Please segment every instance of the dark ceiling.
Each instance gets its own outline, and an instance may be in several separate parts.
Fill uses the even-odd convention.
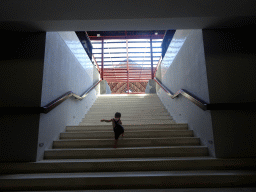
[[[155,31],[156,32],[160,35],[160,34],[164,35],[165,34],[165,30],[152,30],[150,31],[87,31],[88,36],[97,36],[97,34],[100,34],[102,36],[127,36],[125,35],[131,36],[136,35],[134,36],[139,35],[155,35]]]
[[[123,1],[117,0],[43,0],[39,1],[29,0],[24,1],[16,0],[1,0],[0,9],[0,29],[11,31],[124,31],[157,30],[180,29],[199,29],[240,27],[247,25],[252,25],[256,24],[256,0],[250,0],[239,1],[229,0],[216,0],[212,1],[202,0],[181,0],[177,1],[165,0],[158,1],[154,0],[127,0]]]

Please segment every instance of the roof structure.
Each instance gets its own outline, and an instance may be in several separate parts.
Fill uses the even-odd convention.
[[[145,91],[148,80],[153,78],[153,74],[155,70],[162,53],[162,49],[161,46],[165,31],[117,31],[113,32],[109,31],[89,31],[87,33],[90,39],[93,48],[92,50],[93,56],[98,66],[101,73],[101,78],[107,81],[110,86],[112,93],[145,93]]]

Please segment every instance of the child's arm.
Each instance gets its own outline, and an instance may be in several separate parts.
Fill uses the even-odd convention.
[[[112,122],[112,120],[108,120],[102,119],[101,122]]]

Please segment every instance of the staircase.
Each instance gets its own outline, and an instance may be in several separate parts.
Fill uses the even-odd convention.
[[[207,147],[200,145],[200,138],[194,137],[192,130],[189,130],[187,124],[179,124],[174,121],[162,104],[157,95],[152,94],[148,95],[125,95],[121,96],[105,95],[100,96],[82,121],[79,126],[67,126],[65,132],[61,133],[59,140],[53,141],[53,148],[45,151],[45,156],[43,161],[32,163],[0,163],[0,169],[3,173],[0,177],[0,190],[78,190],[137,189],[171,189],[176,192],[175,188],[213,188],[206,191],[213,191],[217,187],[252,187],[256,181],[256,175],[255,168],[256,160],[252,158],[236,159],[217,159],[208,156],[208,151]],[[114,136],[112,123],[100,122],[100,119],[111,119],[118,110],[122,115],[121,119],[125,128],[124,137],[120,136],[117,148],[113,148],[114,142]]]

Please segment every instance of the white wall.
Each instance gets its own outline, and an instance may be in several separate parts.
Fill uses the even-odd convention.
[[[209,103],[209,95],[208,91],[206,67],[204,53],[204,48],[202,34],[202,30],[177,30],[162,61],[160,69],[162,71],[156,74],[165,86],[173,93],[174,93],[181,89],[184,89],[201,99]],[[211,115],[211,111],[204,111],[188,100],[183,96],[173,99],[166,94],[161,88],[157,93],[162,102],[177,123],[188,123],[189,129],[194,130],[195,136],[200,137],[201,144],[207,146],[211,156],[215,156],[214,148]]]
[[[81,45],[79,40],[74,32],[47,32],[46,37],[45,57],[44,66],[41,106],[45,106],[50,102],[67,92],[71,91],[81,96],[91,85],[99,80],[99,75],[95,68],[88,57],[83,48],[81,50]],[[41,160],[44,154],[44,150],[52,147],[52,140],[58,139],[60,132],[64,131],[67,125],[78,125],[95,101],[99,92],[99,85],[97,89],[92,90],[85,99],[81,100],[81,101],[71,98],[67,100],[47,114],[41,114],[40,117],[38,146],[43,143],[43,146],[38,148],[37,160]],[[83,62],[77,59],[75,53],[84,51],[84,58],[86,58]]]

